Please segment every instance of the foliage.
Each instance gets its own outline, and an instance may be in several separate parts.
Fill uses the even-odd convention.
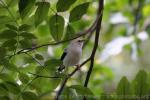
[[[148,83],[149,85],[148,80],[149,80],[147,76],[147,74],[144,70],[140,70],[137,74],[135,78],[132,82],[129,82],[127,78],[125,76],[123,77],[122,78],[119,83],[117,87],[117,89],[115,93],[116,94],[110,94],[106,95],[108,94],[103,95],[102,93],[102,100],[107,100],[107,99],[109,100],[111,98],[119,100],[130,100],[134,99],[134,100],[138,98],[139,99],[148,99],[149,97],[149,92],[148,92],[149,90]],[[144,81],[141,81],[142,80]],[[145,90],[146,89],[148,90]]]
[[[59,66],[63,63],[59,59],[63,51],[62,51],[66,45],[72,38],[76,37],[78,32],[82,31],[90,26],[96,18],[97,11],[98,7],[98,0],[0,0],[0,100],[53,100],[55,92],[60,84],[66,78],[68,78],[68,82],[65,85],[61,98],[67,100],[79,100],[85,98],[90,100],[95,99],[107,100],[114,99],[123,99],[128,100],[137,97],[141,99],[145,98],[149,98],[150,86],[149,82],[150,76],[149,72],[145,72],[144,70],[140,70],[133,81],[128,80],[128,77],[122,77],[122,78],[113,92],[109,94],[103,89],[103,85],[112,81],[115,76],[113,70],[109,66],[107,67],[102,59],[107,60],[111,55],[116,55],[118,49],[116,50],[109,48],[109,52],[105,50],[107,50],[107,43],[119,37],[125,38],[129,41],[132,41],[124,44],[119,41],[122,45],[113,44],[113,48],[120,46],[119,50],[121,51],[126,50],[130,52],[132,58],[140,56],[142,49],[140,45],[144,41],[138,36],[142,29],[142,31],[146,32],[146,36],[150,34],[150,23],[146,23],[149,18],[149,12],[150,4],[149,0],[133,0],[106,0],[103,12],[103,20],[101,32],[101,44],[105,44],[104,48],[98,47],[97,51],[97,55],[95,56],[94,67],[90,80],[89,87],[84,87],[83,85],[87,69],[90,64],[86,63],[81,69],[75,76],[68,77],[68,73],[75,69],[73,68],[69,68],[67,73],[59,73],[56,71],[58,66]],[[87,39],[87,43],[84,48],[83,53],[83,57],[82,61],[88,58],[92,50],[94,44],[93,40],[94,32],[91,32],[91,35],[86,33],[87,34],[81,37]],[[118,13],[121,14],[121,20],[117,19],[113,19]],[[106,53],[106,57],[100,57],[101,63],[99,63],[99,55],[102,55]],[[47,48],[44,47],[48,47],[49,55],[47,53]],[[111,51],[116,51],[114,54]]]

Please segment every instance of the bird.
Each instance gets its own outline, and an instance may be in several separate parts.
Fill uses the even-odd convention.
[[[64,49],[64,51],[60,59],[63,63],[63,64],[59,66],[58,71],[58,72],[62,72],[66,67],[73,66],[78,66],[80,59],[82,55],[82,50],[83,44],[85,40],[80,38],[78,38],[73,40],[72,40],[66,49]]]

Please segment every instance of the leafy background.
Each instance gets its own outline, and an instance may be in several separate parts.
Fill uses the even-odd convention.
[[[0,100],[53,100],[56,91],[60,83],[65,75],[63,74],[56,73],[57,66],[59,66],[62,62],[58,60],[62,53],[64,48],[67,46],[68,42],[57,45],[43,46],[43,47],[34,49],[34,47],[45,44],[55,43],[64,40],[69,39],[77,35],[76,33],[88,28],[96,18],[98,4],[98,0],[0,0]],[[85,65],[72,77],[68,81],[64,89],[61,97],[66,100],[73,99],[83,99],[83,95],[87,95],[89,99],[113,100],[119,99],[145,99],[149,98],[150,86],[149,79],[150,81],[149,66],[150,65],[149,58],[149,53],[150,43],[149,39],[150,29],[150,0],[105,0],[103,14],[102,27],[100,35],[99,45],[95,59],[94,66],[88,88],[83,87],[83,85],[89,65],[89,62]],[[92,34],[83,51],[83,54],[81,62],[85,59],[89,57],[91,51],[94,44],[94,34]],[[63,78],[52,78],[50,77],[60,76]],[[75,68],[71,67],[68,72],[72,71]]]

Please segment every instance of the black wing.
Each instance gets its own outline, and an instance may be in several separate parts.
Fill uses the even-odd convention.
[[[65,49],[61,57],[61,61],[63,61],[63,60],[67,54],[67,49]]]

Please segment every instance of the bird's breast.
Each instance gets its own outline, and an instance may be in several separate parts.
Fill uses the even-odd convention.
[[[65,66],[73,66],[78,64],[80,60],[82,54],[82,50],[77,49],[79,50],[76,49],[78,48],[74,49],[73,49],[69,51],[63,62]]]

